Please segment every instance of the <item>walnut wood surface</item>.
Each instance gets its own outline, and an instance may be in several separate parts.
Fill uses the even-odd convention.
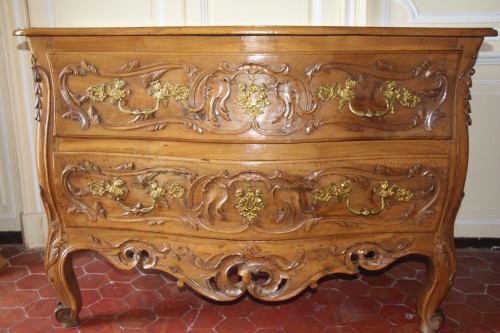
[[[197,291],[216,300],[233,300],[247,292],[257,298],[274,302],[292,297],[309,286],[314,288],[321,277],[334,273],[357,274],[360,269],[379,270],[408,253],[426,256],[430,266],[416,305],[423,332],[436,332],[444,319],[438,307],[453,282],[456,265],[452,226],[462,197],[467,165],[470,86],[474,62],[484,36],[497,35],[493,29],[451,29],[284,27],[214,27],[210,28],[20,29],[14,34],[27,36],[32,51],[36,82],[38,133],[38,168],[42,195],[50,224],[46,258],[46,272],[61,301],[56,310],[56,318],[67,326],[77,325],[82,298],[70,263],[73,252],[89,248],[99,252],[117,267],[129,269],[139,265],[168,272]]]

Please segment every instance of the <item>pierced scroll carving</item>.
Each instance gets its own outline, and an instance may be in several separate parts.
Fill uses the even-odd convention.
[[[194,229],[203,229],[219,233],[239,233],[251,228],[262,233],[286,233],[301,229],[308,231],[319,223],[334,223],[343,228],[360,228],[371,223],[370,216],[384,214],[384,220],[376,222],[381,225],[407,223],[418,225],[433,213],[432,206],[440,194],[441,184],[435,170],[417,165],[407,170],[394,171],[380,166],[373,172],[354,169],[327,168],[305,175],[285,174],[279,171],[269,174],[251,171],[243,171],[232,174],[224,170],[217,174],[208,173],[200,175],[186,168],[162,167],[135,170],[132,163],[105,170],[89,162],[66,165],[62,175],[63,191],[71,203],[66,211],[71,214],[84,213],[92,222],[101,217],[110,222],[129,223],[145,223],[152,226],[170,222],[177,222]],[[333,202],[337,207],[329,207],[328,202]]]
[[[195,64],[167,63],[144,67],[133,61],[114,71],[102,72],[85,60],[80,64],[66,66],[60,74],[61,93],[69,108],[62,117],[80,121],[82,129],[87,129],[92,124],[115,130],[133,130],[144,128],[155,131],[174,125],[188,126],[200,134],[206,132],[222,135],[235,135],[251,131],[266,136],[283,136],[302,131],[308,134],[323,126],[333,125],[359,132],[366,127],[382,130],[408,130],[420,125],[427,131],[432,131],[434,123],[446,115],[438,108],[445,101],[448,87],[445,69],[425,61],[409,72],[397,72],[389,65],[384,66],[378,60],[376,68],[332,63],[319,63],[303,68],[292,69],[286,62],[278,66],[254,62],[245,62],[233,68],[226,62],[220,62],[217,67],[200,70]],[[154,105],[143,108],[130,108],[126,106],[135,92],[148,87],[148,95],[156,101]],[[69,79],[72,75],[91,81],[99,80],[99,84],[90,84],[85,92],[73,91]],[[329,100],[339,98],[337,109],[339,113],[346,105],[356,118],[330,113]],[[118,107],[123,116],[111,121],[108,109],[102,107],[105,100]],[[173,83],[167,80],[170,73],[176,73],[175,80],[179,79],[179,71],[183,73],[179,82]],[[411,112],[396,112],[397,107],[412,108]],[[102,78],[114,78],[114,83],[102,83]],[[176,100],[175,106],[169,107],[170,99]],[[397,114],[397,117],[383,117],[387,114]],[[378,122],[369,121],[375,118],[382,120]],[[413,91],[407,85],[420,89]],[[137,87],[139,81],[143,87]]]
[[[286,255],[275,255],[264,246],[250,245],[240,250],[228,249],[220,253],[213,253],[217,246],[212,247],[212,253],[201,254],[188,245],[171,243],[154,244],[150,242],[138,240],[126,240],[116,245],[91,235],[88,235],[92,246],[119,268],[131,268],[140,265],[165,271],[175,276],[178,280],[178,285],[188,284],[194,289],[204,295],[217,300],[234,300],[248,293],[261,300],[276,300],[285,299],[295,295],[309,286],[315,287],[320,277],[337,272],[356,274],[361,268],[371,270],[382,269],[399,258],[411,253],[414,239],[408,238],[398,238],[388,239],[381,243],[375,241],[359,242],[343,246],[330,246],[326,243],[314,246],[305,246]]]

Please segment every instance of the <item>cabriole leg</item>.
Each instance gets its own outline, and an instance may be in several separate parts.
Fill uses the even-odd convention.
[[[453,281],[456,269],[455,255],[453,247],[439,252],[434,257],[429,259],[426,278],[418,297],[417,304],[417,311],[421,319],[421,331],[425,333],[434,333],[444,324],[444,315],[442,309],[437,309],[450,288]]]
[[[82,305],[81,295],[76,276],[73,269],[72,262],[72,254],[59,247],[48,249],[46,257],[46,272],[50,282],[51,282],[56,294],[60,300],[55,309],[55,318],[67,328],[77,326],[79,322],[78,314]]]

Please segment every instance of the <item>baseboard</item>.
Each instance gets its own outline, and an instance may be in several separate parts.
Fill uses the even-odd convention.
[[[21,244],[23,243],[22,232],[20,231],[3,231],[1,232],[0,233],[0,244]]]
[[[472,248],[481,249],[500,250],[500,238],[455,238],[455,244],[456,248]]]

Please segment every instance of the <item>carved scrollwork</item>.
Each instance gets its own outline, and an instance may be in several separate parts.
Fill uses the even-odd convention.
[[[253,171],[243,171],[233,174],[224,170],[217,174],[210,173],[199,175],[189,170],[171,167],[136,170],[131,163],[105,170],[89,162],[67,165],[62,174],[63,191],[70,201],[67,213],[84,213],[91,221],[96,221],[99,216],[111,222],[130,223],[145,223],[152,226],[170,222],[179,222],[191,228],[223,233],[239,233],[251,228],[262,233],[287,233],[303,228],[306,232],[319,223],[335,223],[343,228],[362,228],[364,224],[371,223],[370,216],[383,213],[384,219],[377,222],[386,225],[405,223],[417,225],[433,214],[432,206],[440,193],[440,181],[434,170],[422,168],[418,165],[405,171],[396,171],[381,167],[375,173],[352,169],[332,168],[323,169],[304,176],[283,173],[279,171],[269,174]],[[335,210],[328,206],[329,202],[336,204]]]
[[[197,291],[216,300],[234,300],[248,293],[261,300],[275,300],[286,299],[298,293],[310,285],[314,287],[320,277],[337,272],[356,274],[361,268],[371,270],[382,269],[397,259],[411,252],[414,239],[389,239],[383,242],[355,242],[345,247],[331,246],[306,246],[287,255],[272,254],[264,248],[256,245],[249,245],[239,251],[226,250],[222,253],[208,254],[200,254],[188,245],[182,245],[166,243],[156,244],[147,241],[135,240],[127,240],[115,245],[94,236],[89,235],[93,247],[119,268],[132,268],[140,265],[165,271],[179,279],[178,284],[182,285],[186,282]],[[213,246],[212,251],[218,248]]]
[[[391,65],[379,60],[376,67],[376,71],[366,68],[332,63],[316,64],[305,70],[310,81],[314,82],[319,73],[334,71],[347,74],[344,85],[339,82],[319,84],[315,89],[316,97],[323,102],[327,102],[337,97],[339,98],[337,110],[339,114],[346,105],[355,116],[361,118],[375,118],[384,121],[375,123],[363,122],[352,128],[359,131],[364,127],[382,128],[386,130],[403,130],[413,128],[420,124],[427,131],[432,131],[435,122],[445,116],[438,108],[446,100],[448,82],[444,68],[432,65],[426,60],[409,72],[395,72]],[[385,118],[385,114],[395,114],[397,101],[403,107],[417,110],[406,123],[393,123]],[[416,81],[416,79],[431,82],[435,82],[435,86],[417,91],[413,91],[405,87],[397,87],[404,82]],[[383,107],[374,107],[366,102],[366,97],[360,98],[356,96],[362,92],[371,96],[376,92],[376,86],[381,93]],[[317,129],[320,125],[333,124],[335,117],[327,117],[320,120],[316,120],[309,125],[310,130]],[[353,104],[360,99],[361,110]],[[376,102],[377,98],[371,97],[372,102]]]
[[[374,68],[332,63],[319,63],[294,71],[286,62],[278,66],[246,61],[235,68],[222,61],[216,68],[201,70],[193,64],[162,64],[142,68],[138,62],[127,64],[117,71],[101,72],[92,64],[82,60],[82,64],[65,66],[60,75],[61,93],[69,108],[62,117],[79,120],[84,130],[92,123],[114,130],[132,130],[142,128],[159,130],[171,125],[185,125],[200,133],[207,132],[224,135],[240,134],[251,131],[267,136],[284,136],[303,130],[308,134],[322,126],[329,125],[343,126],[360,132],[365,127],[386,130],[402,130],[414,128],[421,123],[425,131],[431,131],[435,122],[444,116],[438,108],[445,100],[448,87],[445,70],[426,61],[409,72],[395,72],[390,65]],[[129,109],[126,105],[133,91],[138,91],[137,78],[157,103],[142,109]],[[114,83],[100,83],[88,86],[87,90],[81,93],[73,91],[68,80],[70,76],[114,78]],[[120,122],[106,120],[105,113],[97,110],[97,104],[106,100],[117,106],[124,115],[132,117]],[[335,98],[339,98],[337,110],[341,111],[346,105],[356,118],[342,118],[330,114],[327,102]],[[163,78],[173,70],[182,70],[185,74],[182,82],[172,83]],[[399,113],[394,121],[384,116],[388,113],[395,114],[398,103],[402,107],[417,110],[410,113]],[[170,99],[178,101],[173,109],[159,111],[161,105],[167,106]],[[400,85],[422,86],[421,82],[425,82],[425,88],[414,91]],[[375,118],[384,119],[380,123],[357,118]],[[332,84],[332,78],[341,80]],[[379,98],[373,93],[380,90]]]

